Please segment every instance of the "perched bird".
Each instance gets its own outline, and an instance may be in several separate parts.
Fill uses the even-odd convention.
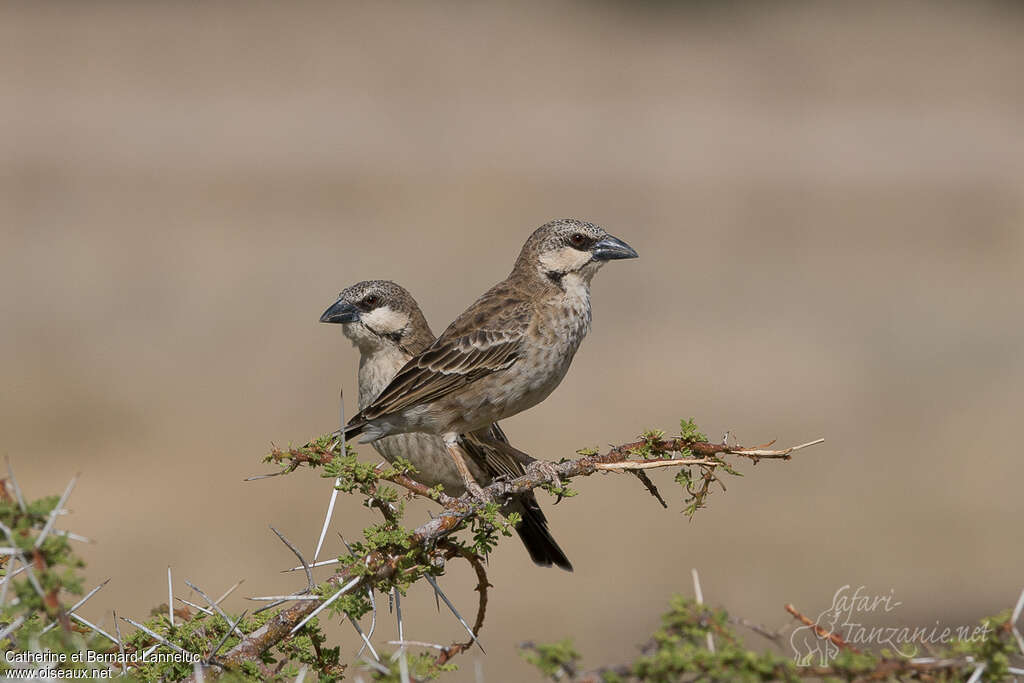
[[[429,347],[435,338],[417,303],[409,292],[394,282],[381,280],[359,282],[345,289],[320,318],[320,322],[341,324],[343,333],[353,342],[360,354],[358,378],[359,409],[369,405],[402,367],[414,356]],[[380,438],[371,444],[390,463],[402,457],[416,468],[414,479],[429,487],[441,484],[447,495],[460,496],[466,491],[463,480],[440,437],[421,433],[406,433]],[[548,530],[546,519],[532,492],[516,495],[502,507],[503,514],[518,513],[522,521],[516,526],[516,530],[534,562],[543,566],[554,565],[571,572],[572,566]],[[469,434],[459,440],[470,458],[467,464],[475,481],[486,486],[497,476],[505,475],[516,478],[526,471],[519,460],[510,458]],[[484,429],[487,439],[507,443],[507,438],[496,423]]]
[[[591,322],[590,285],[593,276],[608,260],[636,258],[638,252],[597,225],[573,219],[561,219],[542,225],[527,239],[508,277],[490,289],[466,310],[429,346],[412,357],[371,403],[362,408],[345,427],[346,439],[362,434],[362,442],[372,442],[390,435],[418,432],[441,437],[467,489],[477,498],[487,498],[473,477],[458,435],[473,433],[488,446],[524,463],[531,460],[518,450],[481,432],[493,423],[523,411],[543,401],[562,381]],[[553,467],[544,461],[533,461],[529,464],[553,476]]]

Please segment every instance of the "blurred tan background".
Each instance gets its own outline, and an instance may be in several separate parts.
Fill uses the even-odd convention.
[[[271,442],[301,441],[335,426],[339,385],[355,397],[356,354],[337,329],[316,322],[341,288],[365,277],[395,278],[418,296],[436,331],[507,272],[529,231],[553,217],[578,216],[599,222],[639,250],[641,260],[610,265],[594,281],[594,327],[562,386],[545,404],[504,423],[516,445],[554,460],[580,447],[622,443],[649,426],[672,430],[688,415],[715,437],[730,428],[742,442],[829,440],[789,463],[742,464],[744,474],[689,524],[668,472],[654,476],[674,505],[665,512],[630,478],[607,476],[577,481],[582,496],[547,509],[552,529],[577,568],[574,574],[534,568],[516,539],[503,542],[490,561],[492,592],[480,665],[486,680],[537,680],[513,648],[519,641],[574,637],[592,665],[624,662],[645,639],[673,592],[691,593],[689,568],[701,569],[706,599],[773,627],[787,624],[786,601],[817,615],[844,583],[894,595],[904,604],[889,620],[908,625],[964,624],[1012,605],[1024,584],[1020,453],[1024,344],[1024,14],[1015,3],[490,3],[261,4],[8,2],[0,10],[0,286],[0,434],[28,495],[57,494],[76,471],[83,474],[64,525],[99,542],[84,549],[91,580],[114,579],[86,613],[109,624],[109,607],[137,617],[165,599],[165,566],[214,593],[247,578],[229,606],[301,585],[299,575],[279,575],[294,559],[266,528],[273,523],[311,554],[331,487],[311,472],[247,484]],[[416,586],[407,605],[407,637],[445,642],[460,636],[460,627]],[[465,613],[476,609],[469,571],[457,566],[442,583]],[[341,500],[334,529],[352,537],[373,517],[352,500]],[[348,627],[338,631],[346,657],[358,647]],[[451,680],[473,680],[475,652]]]

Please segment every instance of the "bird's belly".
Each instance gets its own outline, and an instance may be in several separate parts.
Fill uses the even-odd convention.
[[[559,343],[537,348],[517,361],[510,369],[490,375],[473,383],[472,389],[446,399],[445,411],[459,415],[457,432],[464,433],[484,428],[488,425],[532,408],[547,398],[561,382],[569,368],[578,344],[559,339]]]
[[[422,433],[408,433],[384,437],[372,443],[374,449],[389,462],[393,462],[400,457],[409,461],[418,471],[410,477],[429,487],[441,484],[448,495],[459,496],[465,492],[463,481],[441,439],[438,437]],[[488,483],[488,479],[472,459],[467,459],[467,463],[476,479],[484,484]]]

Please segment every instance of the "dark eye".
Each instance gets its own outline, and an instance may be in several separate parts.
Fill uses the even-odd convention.
[[[360,308],[366,310],[370,310],[378,306],[379,302],[380,303],[378,295],[372,294],[364,298],[360,303]]]
[[[575,247],[583,247],[587,242],[586,236],[581,233],[573,233],[570,237],[570,243]]]

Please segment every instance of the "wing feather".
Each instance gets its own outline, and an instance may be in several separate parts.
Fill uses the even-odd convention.
[[[511,478],[517,478],[525,473],[525,466],[517,459],[488,443],[488,440],[509,445],[508,438],[497,423],[493,423],[488,429],[462,436],[462,446],[470,456],[486,471],[493,476],[507,476]]]
[[[382,415],[398,412],[411,407],[436,400],[482,377],[511,367],[519,357],[519,350],[523,335],[505,331],[497,332],[474,332],[470,338],[440,339],[424,352],[409,361],[375,400],[362,411],[362,418],[371,420]]]

